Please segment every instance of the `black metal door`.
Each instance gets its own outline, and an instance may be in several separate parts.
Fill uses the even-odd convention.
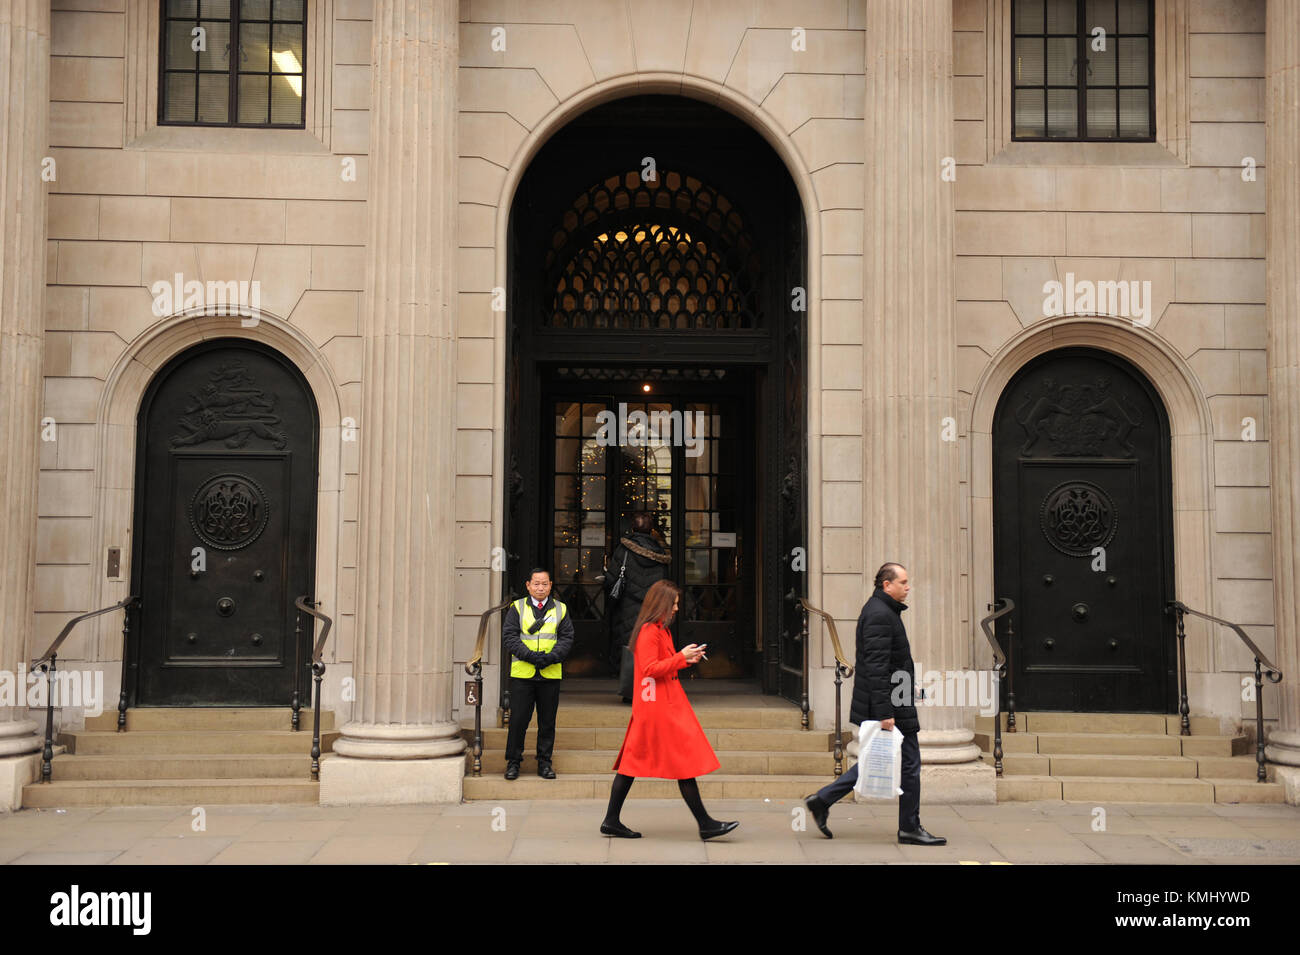
[[[1028,710],[1169,712],[1172,706],[1172,630],[1162,607],[1172,596],[1172,522],[1169,427],[1161,401],[1139,372],[1114,355],[1085,349],[1068,349],[1044,355],[1021,370],[1003,393],[994,423],[995,595],[1013,597],[1017,606],[1012,661],[1017,707]]]
[[[188,350],[161,370],[146,394],[139,414],[133,592],[141,594],[140,627],[131,652],[134,702],[139,705],[288,705],[307,664],[307,633],[295,638],[295,598],[313,593],[318,420],[308,386],[291,363],[273,350],[243,340],[217,340]]]

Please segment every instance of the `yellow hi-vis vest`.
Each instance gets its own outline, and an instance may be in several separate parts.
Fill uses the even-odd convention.
[[[528,632],[536,620],[534,606],[530,599],[522,598],[514,604],[520,620],[521,637],[526,648],[539,653],[547,653],[556,646],[558,625],[567,613],[567,609],[561,601],[553,600],[553,606],[547,612],[541,627],[534,635]],[[509,676],[524,679],[532,679],[538,671],[534,664],[519,659],[513,656]],[[541,668],[541,676],[545,679],[560,679],[562,675],[562,664],[558,662]]]

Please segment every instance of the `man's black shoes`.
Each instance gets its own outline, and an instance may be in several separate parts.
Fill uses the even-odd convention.
[[[819,829],[826,838],[834,838],[827,825],[829,810],[829,806],[815,794],[804,798],[805,806]]]
[[[739,821],[726,821],[728,822],[714,820],[707,826],[700,828],[699,832],[702,840],[707,841],[728,834],[739,826]]]
[[[915,831],[907,832],[899,830],[897,835],[899,844],[904,844],[938,846],[946,845],[946,838],[932,835],[919,825]]]
[[[520,763],[517,761],[508,761],[504,776],[505,780],[514,780],[518,778],[520,770]]]
[[[540,762],[537,771],[539,776],[545,779],[555,779],[556,775],[549,760],[548,762]]]

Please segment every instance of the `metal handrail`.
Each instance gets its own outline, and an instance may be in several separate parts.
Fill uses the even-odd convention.
[[[1003,758],[1000,684],[1002,679],[1007,676],[1009,668],[1007,655],[995,636],[996,621],[1012,612],[1015,607],[1014,601],[1009,598],[996,598],[993,604],[988,605],[989,609],[994,611],[979,622],[994,652],[996,680],[993,695],[995,704],[994,725],[994,744],[993,749],[995,773],[999,777],[1003,775]],[[1009,732],[1014,732],[1014,697],[1009,698]]]
[[[807,599],[791,590],[786,599],[798,604],[803,611],[803,625],[805,701],[807,696],[809,614],[816,614],[826,623],[832,642],[835,661],[835,709],[833,754],[834,758],[833,775],[837,777],[842,774],[844,754],[841,707],[842,681],[854,674],[854,668],[845,659],[833,618],[826,611],[811,604]],[[805,729],[807,729],[807,712],[805,708]]]
[[[124,660],[126,655],[125,639],[129,631],[129,610],[140,598],[135,595],[131,595],[112,605],[80,615],[68,621],[43,655],[32,662],[28,672],[40,670],[47,675],[47,706],[44,744],[42,754],[41,783],[50,783],[52,775],[54,683],[57,666],[57,652],[73,629],[81,621],[122,609],[124,613],[124,633],[123,656]],[[125,720],[120,718],[120,724]]]
[[[475,680],[474,700],[474,735],[472,755],[473,761],[472,774],[475,778],[481,776],[483,745],[481,713],[483,695],[482,660],[491,615],[505,610],[518,598],[513,592],[502,602],[480,614],[480,620],[475,648],[473,653],[465,665],[465,672]]]
[[[314,722],[311,752],[311,775],[313,780],[319,780],[320,757],[321,753],[320,743],[321,687],[325,666],[322,659],[322,653],[333,623],[331,618],[315,609],[319,605],[320,601],[311,601],[307,595],[302,595],[295,600],[295,608],[324,623],[322,629],[315,643],[312,655],[311,668],[314,679]],[[293,707],[293,728],[295,732],[299,727],[299,706],[296,687]],[[312,626],[313,631],[315,627],[314,620]]]
[[[1240,625],[1188,607],[1179,600],[1171,600],[1166,605],[1166,612],[1175,612],[1177,623],[1177,646],[1179,666],[1179,692],[1180,736],[1190,736],[1190,709],[1188,701],[1188,683],[1186,673],[1185,628],[1184,615],[1190,614],[1228,628],[1237,634],[1253,654],[1255,665],[1255,692],[1257,733],[1256,740],[1257,782],[1263,782],[1267,779],[1265,753],[1262,698],[1261,692],[1265,670],[1270,683],[1277,684],[1283,681],[1283,673],[1259,649]]]

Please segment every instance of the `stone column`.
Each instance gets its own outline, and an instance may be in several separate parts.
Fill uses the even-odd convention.
[[[944,169],[955,170],[952,94],[952,0],[874,0],[867,4],[865,312],[865,496],[863,512],[865,559],[868,575],[887,559],[906,565],[914,588],[904,617],[920,681],[924,670],[944,671],[970,666],[969,635],[961,629],[959,460],[956,436],[954,257],[954,182],[945,180]],[[968,763],[977,758],[971,711],[959,708],[920,706],[922,763]]]
[[[0,701],[0,810],[20,807],[22,786],[32,780],[33,752],[41,748],[36,722],[28,719],[23,678],[33,624],[39,434],[42,388],[43,312],[46,269],[46,186],[42,178],[42,161],[48,149],[49,0],[0,0],[0,106],[4,127],[0,134],[0,445],[5,449],[0,461],[0,534],[5,558],[0,565],[0,670],[18,676],[13,707]]]
[[[455,294],[453,270],[456,249],[458,4],[453,0],[376,0],[374,10],[368,208],[369,225],[363,323],[365,354],[360,433],[360,496],[354,721],[344,725],[332,757],[322,764],[321,804],[451,802],[461,800],[464,741],[451,717],[455,453]]]
[[[1267,119],[1267,203],[1268,433],[1270,443],[1274,603],[1276,646],[1274,661],[1285,675],[1281,685],[1264,684],[1263,694],[1277,694],[1279,723],[1268,736],[1266,759],[1276,765],[1278,780],[1286,783],[1288,803],[1300,804],[1300,604],[1300,483],[1295,478],[1300,459],[1300,162],[1296,156],[1300,146],[1300,4],[1290,0],[1268,0],[1266,27]]]

